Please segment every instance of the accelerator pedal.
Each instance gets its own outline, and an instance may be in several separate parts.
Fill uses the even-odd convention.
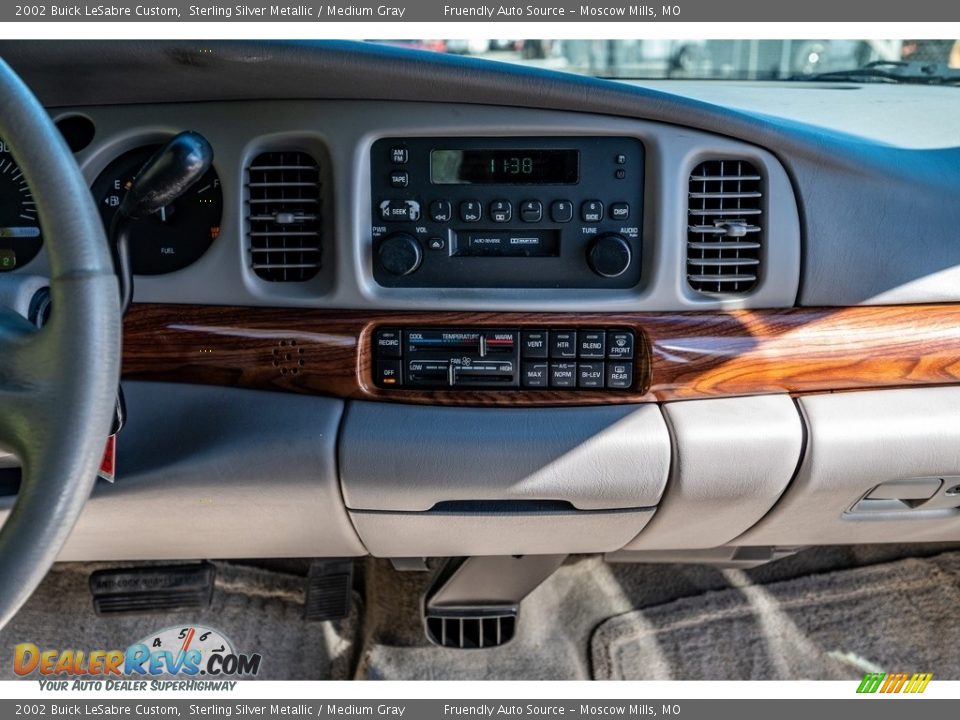
[[[351,609],[354,568],[353,559],[344,560],[316,560],[311,563],[306,583],[306,593],[304,613],[304,619],[311,621],[323,621],[343,619],[349,615]]]
[[[216,572],[215,565],[205,562],[193,564],[137,567],[99,570],[91,574],[89,583],[94,609],[98,615],[165,612],[204,609],[210,606]]]

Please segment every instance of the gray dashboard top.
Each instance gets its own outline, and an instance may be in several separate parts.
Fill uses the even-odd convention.
[[[432,101],[585,112],[668,123],[738,139],[769,150],[783,165],[797,194],[804,245],[798,303],[808,305],[837,305],[960,301],[960,245],[955,240],[960,221],[960,122],[956,121],[960,92],[955,88],[868,87],[715,83],[647,83],[643,87],[507,65],[348,42],[154,42],[0,42],[0,52],[51,107],[227,100],[317,98]]]

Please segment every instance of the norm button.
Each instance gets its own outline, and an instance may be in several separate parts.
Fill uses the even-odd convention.
[[[606,338],[604,330],[583,330],[578,333],[579,357],[590,359],[603,359],[605,355],[605,340]]]
[[[551,346],[551,350],[550,354],[552,358],[558,358],[563,359],[576,357],[577,343],[577,331],[572,331],[561,330],[550,332]]]
[[[554,362],[550,366],[550,387],[573,388],[576,386],[577,374],[577,364],[572,362],[568,363],[563,362],[559,363]]]
[[[632,360],[634,356],[634,334],[629,331],[609,331],[607,334],[607,357],[612,360]]]

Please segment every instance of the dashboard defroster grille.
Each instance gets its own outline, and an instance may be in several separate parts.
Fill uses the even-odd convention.
[[[274,282],[300,282],[309,280],[316,276],[321,266],[322,236],[320,167],[315,159],[307,153],[298,151],[274,151],[259,154],[247,168],[247,229],[252,270],[262,279]]]
[[[750,162],[737,158],[702,162],[693,171],[689,180],[688,206],[687,279],[692,290],[711,295],[744,295],[753,290],[757,283],[763,248],[762,201],[762,176]]]

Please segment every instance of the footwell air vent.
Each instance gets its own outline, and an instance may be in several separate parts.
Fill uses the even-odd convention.
[[[719,159],[702,162],[693,171],[689,179],[688,207],[687,278],[691,289],[707,295],[736,296],[748,294],[757,285],[763,248],[763,209],[762,176],[750,162],[738,159]]]
[[[484,611],[477,607],[464,611],[428,611],[425,621],[428,639],[436,645],[447,648],[470,649],[480,649],[502,646],[514,638],[517,624],[517,615],[515,610],[492,610]]]
[[[308,153],[296,151],[277,151],[259,154],[249,165],[247,175],[247,218],[251,267],[258,276],[265,280],[275,282],[304,282],[316,276],[321,266],[321,191],[320,168],[316,160]]]
[[[311,564],[307,579],[304,618],[308,620],[333,620],[345,618],[349,615],[351,606],[354,565],[353,560],[331,560],[327,561],[315,561]]]
[[[99,570],[91,574],[89,584],[93,599],[94,609],[98,614],[145,613],[204,609],[210,605],[216,569],[210,562],[188,565],[154,566]]]

